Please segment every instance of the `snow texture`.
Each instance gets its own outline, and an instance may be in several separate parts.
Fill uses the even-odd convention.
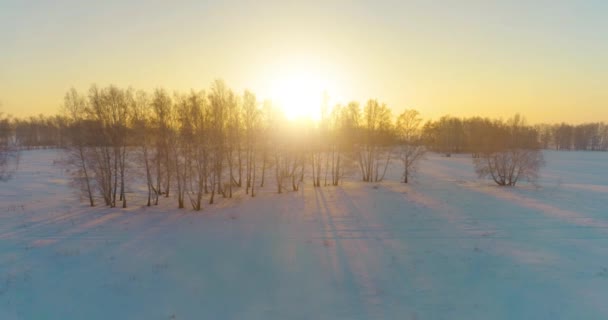
[[[52,163],[61,156],[57,150],[24,151],[19,170],[13,180],[0,185],[0,319],[484,319],[608,319],[608,265],[608,153],[574,152],[546,152],[547,165],[537,186],[525,184],[514,188],[500,188],[485,180],[476,180],[470,156],[460,155],[447,158],[432,154],[424,161],[410,186],[399,183],[400,169],[397,162],[390,169],[388,181],[370,185],[351,178],[342,186],[314,188],[308,182],[300,191],[277,195],[271,182],[255,199],[238,192],[232,201],[223,200],[201,212],[174,209],[176,202],[165,198],[160,207],[142,208],[143,200],[130,198],[130,209],[89,208],[74,195],[61,168]]]

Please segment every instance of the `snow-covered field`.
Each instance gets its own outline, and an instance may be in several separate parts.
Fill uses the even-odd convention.
[[[475,178],[469,156],[443,157],[429,155],[410,186],[399,184],[399,166],[392,167],[389,180],[379,184],[364,184],[351,179],[340,187],[313,188],[309,183],[300,192],[275,195],[272,184],[254,200],[238,193],[235,200],[222,202],[199,213],[174,209],[175,202],[165,200],[160,207],[142,208],[143,201],[132,200],[130,209],[89,208],[76,199],[60,169],[52,163],[59,153],[49,150],[23,152],[19,172],[11,182],[0,184],[0,319],[485,319],[608,319],[608,153],[546,152],[547,163],[538,187],[522,184],[516,188],[501,188]]]

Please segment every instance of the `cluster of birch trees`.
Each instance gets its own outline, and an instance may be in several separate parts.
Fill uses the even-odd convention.
[[[232,198],[235,190],[244,190],[245,195],[255,196],[258,189],[270,184],[280,193],[299,190],[303,183],[311,182],[314,187],[339,185],[345,176],[359,176],[363,182],[378,182],[383,180],[392,161],[399,161],[402,169],[401,181],[407,184],[417,164],[429,149],[449,156],[454,153],[472,153],[476,173],[481,177],[490,177],[499,185],[514,185],[521,177],[533,181],[544,163],[540,147],[547,147],[545,132],[549,130],[561,149],[566,142],[565,132],[572,132],[570,141],[575,145],[591,145],[591,150],[601,149],[603,142],[597,137],[603,128],[601,124],[568,131],[564,125],[549,127],[527,125],[519,115],[505,121],[477,117],[469,118],[444,117],[423,124],[418,112],[411,109],[395,116],[387,105],[371,99],[362,106],[356,102],[330,107],[325,103],[320,106],[321,114],[319,121],[287,121],[282,112],[269,101],[259,101],[253,92],[236,93],[221,80],[215,80],[207,90],[170,93],[162,88],[149,92],[128,88],[91,86],[87,93],[72,89],[66,92],[62,115],[51,117],[31,117],[27,120],[2,118],[0,124],[0,169],[18,159],[15,146],[30,148],[55,144],[66,150],[65,164],[72,176],[74,185],[86,198],[91,206],[98,204],[127,207],[133,190],[143,188],[146,192],[146,206],[158,205],[161,198],[176,200],[178,208],[202,209],[204,203],[213,204],[218,197]],[[0,171],[0,179],[7,179],[12,171],[4,169]]]
[[[258,188],[270,183],[274,184],[278,193],[299,190],[302,184],[311,181],[314,187],[339,185],[345,175],[359,172],[363,181],[376,182],[383,180],[392,157],[403,159],[405,183],[415,163],[423,154],[420,126],[421,120],[417,112],[408,110],[395,121],[388,106],[370,99],[362,109],[357,102],[331,107],[321,106],[322,116],[319,122],[288,122],[280,110],[267,101],[259,102],[253,92],[236,93],[220,80],[215,80],[208,90],[170,93],[162,88],[149,92],[111,86],[101,88],[94,85],[85,94],[72,89],[66,94],[64,103],[66,163],[77,187],[93,207],[99,201],[108,206],[127,206],[130,192],[137,185],[144,184],[147,191],[146,205],[157,205],[162,197],[177,201],[178,208],[190,207],[194,210],[202,210],[204,201],[212,205],[217,197],[231,198],[236,189],[244,190],[245,195],[255,196]]]

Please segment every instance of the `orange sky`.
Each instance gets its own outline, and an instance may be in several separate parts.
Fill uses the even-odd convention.
[[[259,97],[285,101],[293,95],[293,101],[320,101],[322,88],[328,91],[332,102],[364,101],[371,97],[384,101],[397,112],[414,107],[427,119],[443,115],[505,117],[522,112],[530,122],[560,122],[608,121],[608,23],[603,15],[608,9],[608,1],[506,1],[501,4],[480,1],[430,3],[426,1],[336,1],[296,2],[282,1],[182,1],[179,5],[167,2],[135,1],[108,1],[91,4],[74,1],[40,2],[2,1],[0,5],[0,98],[3,112],[19,116],[56,113],[66,91],[72,86],[85,91],[92,83],[149,89],[161,86],[173,90],[205,89],[214,78],[223,78],[234,90],[252,89]],[[300,92],[293,92],[282,84],[302,76],[320,83]]]

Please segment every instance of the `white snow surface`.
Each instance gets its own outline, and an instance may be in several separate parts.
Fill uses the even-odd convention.
[[[385,182],[366,184],[351,176],[342,186],[313,188],[309,180],[300,191],[275,195],[272,177],[256,199],[248,197],[240,190],[231,201],[221,199],[217,205],[205,207],[203,211],[178,210],[173,199],[161,199],[161,206],[146,208],[141,196],[131,200],[129,209],[98,207],[90,208],[74,194],[62,169],[52,163],[62,155],[58,150],[23,151],[19,171],[11,181],[0,184],[0,319],[429,319],[608,319],[608,153],[576,152],[545,152],[547,162],[538,185],[522,184],[514,188],[500,188],[475,177],[470,156],[460,155],[447,158],[432,154],[422,163],[411,185],[399,184],[400,168],[396,161]]]

